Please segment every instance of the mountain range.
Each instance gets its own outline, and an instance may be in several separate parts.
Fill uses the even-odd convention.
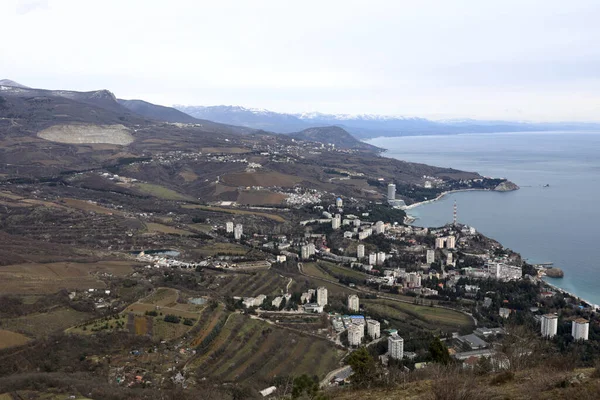
[[[253,109],[236,106],[192,106],[174,105],[177,109],[197,118],[201,118],[218,122],[238,125],[280,133],[290,133],[313,127],[334,126],[340,127],[359,139],[366,139],[384,136],[434,135],[447,134],[534,131],[546,131],[569,130],[579,131],[600,130],[600,123],[563,122],[543,123],[512,121],[484,120],[474,120],[470,119],[437,121],[415,117],[402,117],[375,115],[341,115],[317,113],[301,113],[295,114],[281,113],[260,109]]]

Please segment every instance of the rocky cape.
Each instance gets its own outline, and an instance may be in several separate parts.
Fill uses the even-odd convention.
[[[493,190],[496,191],[501,192],[505,192],[512,191],[520,189],[519,186],[512,182],[507,180],[497,185]]]

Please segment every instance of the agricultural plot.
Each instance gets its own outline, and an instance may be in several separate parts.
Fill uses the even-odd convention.
[[[268,187],[272,186],[285,187],[292,187],[297,183],[301,182],[302,178],[292,175],[285,174],[273,171],[261,171],[259,172],[249,172],[233,173],[222,176],[221,179],[224,184],[236,187],[243,186],[255,186]]]
[[[189,236],[194,234],[192,232],[167,225],[155,223],[148,222],[144,224],[146,225],[147,232],[154,233],[175,234],[185,236]]]
[[[221,254],[230,255],[244,255],[248,253],[250,249],[242,245],[234,243],[211,243],[211,244],[188,250],[188,251],[196,256],[203,257],[208,257],[217,255]]]
[[[241,191],[237,199],[237,203],[245,205],[278,205],[283,203],[287,197],[287,195],[281,193],[277,193],[264,190],[258,191]]]
[[[435,330],[439,329],[449,331],[471,326],[474,325],[470,317],[457,311],[446,309],[392,301],[383,299],[378,299],[374,300],[363,300],[363,305],[368,312],[370,311],[388,319],[400,321],[408,321],[423,328],[431,330]]]
[[[246,274],[236,273],[229,273],[220,280],[220,287],[218,290],[220,294],[228,296],[240,296],[244,297],[251,296],[255,296],[260,294],[269,295],[278,295],[284,293],[290,278],[286,278],[271,270],[265,270]]]
[[[75,290],[83,290],[91,288],[100,289],[105,288],[105,284],[94,275],[101,273],[108,273],[119,276],[125,276],[133,271],[133,262],[114,261],[113,262],[83,263],[75,263],[67,262],[43,264],[30,263],[9,265],[0,267],[0,293],[29,294],[45,294],[54,293],[62,289]]]
[[[88,313],[80,312],[70,309],[56,309],[46,313],[32,314],[16,318],[6,319],[2,319],[2,328],[21,333],[34,338],[41,338],[57,331],[61,331],[71,326],[79,324],[90,318],[92,314]]]
[[[224,381],[234,381],[238,382],[250,380],[257,383],[267,383],[276,376],[300,375],[304,373],[321,377],[331,370],[336,368],[343,352],[335,348],[333,344],[325,340],[299,334],[289,330],[276,327],[259,320],[252,319],[240,314],[232,314],[218,334],[207,346],[198,348],[198,353],[192,364],[199,378],[208,377]],[[289,351],[280,351],[284,347],[289,347]]]
[[[29,338],[19,333],[14,332],[6,330],[0,329],[0,349],[12,347],[22,345],[28,342]]]
[[[130,305],[120,314],[95,320],[69,329],[71,333],[88,334],[104,330],[119,331],[126,331],[132,334],[140,336],[146,335],[161,340],[170,340],[180,337],[190,330],[197,322],[206,306],[179,302],[179,291],[169,288],[158,288],[155,292],[143,299]]]
[[[164,200],[185,201],[194,201],[194,199],[190,197],[177,192],[168,188],[159,185],[146,183],[138,183],[133,186],[140,191],[151,196],[159,198]]]
[[[282,223],[286,221],[282,216],[274,214],[253,211],[240,209],[206,206],[190,204],[185,204],[187,205],[182,205],[182,208],[191,209],[198,209],[208,211],[224,213],[230,214],[245,215],[258,216],[270,219],[274,221]]]
[[[319,262],[318,266],[327,273],[332,276],[341,276],[355,279],[364,280],[369,276],[362,272],[349,268],[340,266],[333,263],[325,262]]]

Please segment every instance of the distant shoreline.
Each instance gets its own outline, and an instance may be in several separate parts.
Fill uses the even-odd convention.
[[[599,306],[573,293],[559,287],[551,283],[550,283],[542,278],[542,282],[547,286],[555,290],[564,294],[567,294],[575,298],[579,301],[588,304],[588,305],[596,310],[596,309],[600,308]]]
[[[459,189],[443,192],[435,198],[433,199],[427,200],[420,202],[414,203],[404,208],[404,210],[409,210],[425,204],[432,203],[437,201],[441,199],[445,196],[449,194],[460,192],[477,191],[492,191],[489,189],[475,189],[471,188],[473,189]]]

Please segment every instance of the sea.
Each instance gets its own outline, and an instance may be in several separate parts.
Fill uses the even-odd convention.
[[[412,136],[371,139],[368,143],[387,149],[386,156],[408,161],[477,172],[485,176],[506,178],[520,186],[519,190],[511,192],[473,191],[450,193],[437,201],[424,204],[408,210],[408,214],[416,218],[414,225],[432,227],[441,226],[452,221],[454,201],[457,205],[458,222],[468,225],[519,253],[530,263],[552,263],[564,271],[564,278],[558,279],[546,278],[548,282],[574,294],[593,304],[600,304],[600,132],[514,132],[508,133],[467,134],[436,136]]]

